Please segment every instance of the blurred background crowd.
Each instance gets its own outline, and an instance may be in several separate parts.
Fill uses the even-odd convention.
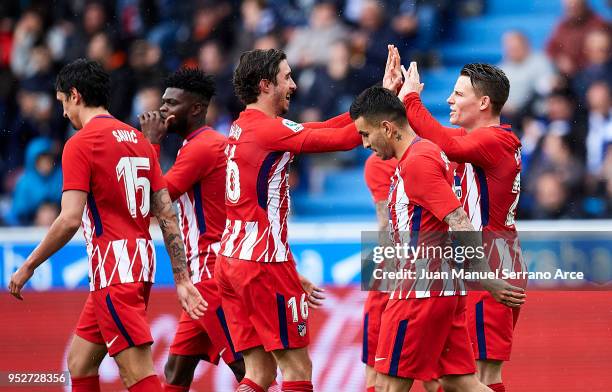
[[[323,120],[347,110],[355,94],[381,80],[389,42],[399,46],[404,64],[417,60],[425,87],[422,99],[440,121],[447,124],[449,111],[445,101],[464,62],[488,62],[500,65],[511,81],[511,93],[502,115],[523,142],[523,170],[518,219],[612,218],[612,60],[609,0],[386,0],[181,0],[13,0],[0,3],[0,225],[48,225],[58,213],[61,194],[61,149],[73,131],[54,96],[54,79],[61,66],[79,57],[98,60],[111,75],[111,114],[137,127],[137,114],[159,108],[165,75],[181,66],[197,66],[215,77],[218,92],[208,111],[208,123],[225,134],[242,107],[234,95],[230,77],[242,51],[257,48],[281,48],[286,51],[298,88],[287,117],[299,122]],[[361,148],[350,152],[297,158],[292,173],[294,216],[302,220],[372,218],[372,203],[362,178],[362,166],[369,153]],[[166,169],[172,162],[181,141],[171,137],[164,146],[162,165]]]

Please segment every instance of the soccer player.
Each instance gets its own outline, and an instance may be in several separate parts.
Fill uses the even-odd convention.
[[[63,67],[56,80],[57,99],[62,103],[64,114],[78,131],[65,145],[62,158],[63,178],[62,210],[43,240],[11,278],[9,289],[11,294],[22,300],[21,290],[36,268],[69,241],[82,223],[89,259],[90,292],[80,317],[68,356],[73,391],[99,391],[98,367],[107,353],[115,359],[123,382],[129,391],[162,391],[162,386],[154,370],[150,346],[153,341],[145,315],[156,266],[154,246],[149,233],[150,212],[157,217],[169,253],[180,303],[191,318],[198,318],[204,314],[206,303],[189,279],[185,255],[176,217],[152,146],[140,132],[112,117],[107,110],[109,98],[109,76],[97,62],[79,59]]]
[[[366,366],[366,392],[374,392],[376,382],[375,357],[380,330],[380,325],[382,314],[389,299],[389,293],[382,291],[380,287],[371,287],[364,306],[363,333],[363,344],[362,361]],[[391,188],[391,180],[397,167],[397,160],[393,158],[384,161],[374,153],[366,160],[364,168],[365,182],[374,200],[379,233],[388,237],[389,225],[388,194]],[[423,381],[424,388],[428,392],[438,392],[438,384],[436,380]]]
[[[325,122],[300,124],[279,117],[288,111],[291,97],[296,89],[285,54],[278,49],[248,51],[242,54],[233,79],[236,94],[247,107],[231,127],[227,150],[226,204],[227,220],[215,272],[222,290],[222,301],[230,322],[230,332],[237,351],[241,351],[245,359],[246,375],[239,387],[238,391],[264,391],[275,378],[277,363],[283,376],[282,391],[312,391],[312,365],[306,348],[309,342],[308,315],[308,302],[310,297],[302,287],[287,239],[287,219],[289,211],[288,169],[294,155],[300,153],[348,150],[360,145],[360,138],[348,112]]]
[[[198,362],[202,359],[217,365],[221,356],[239,382],[244,376],[244,363],[241,355],[235,351],[229,332],[226,315],[221,305],[221,298],[214,275],[214,267],[226,218],[225,209],[226,138],[206,124],[206,116],[209,103],[215,92],[214,80],[199,69],[184,68],[170,75],[165,82],[166,88],[162,98],[162,105],[159,111],[147,112],[139,116],[142,132],[151,143],[159,156],[161,142],[168,132],[177,133],[183,140],[183,145],[180,149],[174,164],[164,177],[172,201],[178,200],[179,222],[187,258],[187,264],[192,281],[208,304],[208,309],[204,316],[195,321],[183,310],[174,339],[170,347],[168,360],[165,369],[166,391],[188,391]]]
[[[416,63],[412,63],[404,75],[406,79],[398,95],[404,102],[409,122],[417,134],[438,144],[451,160],[461,164],[458,170],[462,189],[462,203],[476,230],[482,230],[485,242],[489,247],[491,269],[502,267],[515,272],[526,270],[521,254],[515,227],[515,214],[520,194],[521,144],[509,125],[500,123],[500,112],[509,94],[509,81],[501,70],[491,65],[477,63],[464,66],[447,101],[450,106],[450,123],[460,128],[444,127],[432,117],[420,100],[421,84]],[[519,314],[519,308],[509,308],[497,302],[486,292],[472,291],[468,296],[468,316],[473,349],[476,356],[480,379],[496,392],[506,391],[502,379],[502,364],[510,359],[514,328]]]
[[[444,244],[449,226],[462,246],[482,246],[479,234],[475,232],[452,188],[453,174],[450,163],[438,146],[417,136],[409,126],[402,103],[391,91],[381,87],[372,87],[363,92],[352,104],[350,112],[363,139],[363,146],[371,149],[383,159],[397,158],[399,162],[389,197],[392,239],[400,246],[409,239],[418,245],[437,246]],[[402,392],[410,389],[414,379],[439,379],[444,388],[455,391],[490,391],[475,375],[474,357],[469,344],[469,336],[465,319],[466,302],[461,283],[454,278],[422,280],[417,277],[393,292],[383,313],[375,362],[377,390]],[[524,301],[522,290],[502,280],[488,279],[480,282],[496,299],[505,301],[510,306],[520,306]],[[454,267],[445,260],[425,257],[408,267],[419,273],[424,270],[437,271]],[[474,268],[479,271],[486,266],[485,260],[475,260]]]

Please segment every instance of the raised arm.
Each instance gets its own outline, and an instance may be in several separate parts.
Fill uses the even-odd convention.
[[[165,246],[170,258],[175,282],[180,303],[185,311],[194,319],[196,319],[204,314],[207,304],[202,297],[191,281],[188,273],[185,252],[183,243],[179,229],[177,218],[167,189],[164,188],[152,194],[151,203],[151,211],[156,217],[163,235]]]
[[[340,151],[350,150],[361,144],[361,137],[358,133],[354,123],[341,128],[311,128],[307,127],[303,124],[296,123],[286,119],[270,119],[260,123],[259,128],[260,142],[264,148],[274,151],[287,151],[295,153],[314,153]]]
[[[307,128],[339,128],[344,127],[349,125],[354,121],[350,117],[350,113],[346,112],[337,116],[322,122],[309,122],[302,124]]]
[[[12,276],[9,285],[9,290],[12,295],[21,300],[21,290],[27,281],[31,278],[35,269],[65,245],[74,235],[80,226],[83,213],[87,198],[87,193],[79,190],[68,190],[63,192],[61,202],[61,211],[59,215],[55,220],[47,233],[39,245],[33,250],[24,263]]]
[[[421,102],[420,95],[425,85],[421,83],[416,62],[412,62],[408,70],[401,67],[404,78],[404,82],[398,94],[398,98],[404,103],[408,120],[411,126],[418,135],[436,143],[444,150],[442,146],[446,142],[452,137],[465,135],[467,132],[461,128],[454,128],[442,126],[430,113]]]

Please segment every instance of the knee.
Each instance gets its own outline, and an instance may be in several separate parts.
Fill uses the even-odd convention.
[[[68,355],[67,363],[68,367],[71,377],[85,377],[95,375],[98,373],[97,367],[93,365],[94,361],[92,359],[91,361],[78,352],[70,351]]]
[[[312,377],[312,364],[311,360],[308,355],[304,355],[299,358],[294,358],[281,364],[279,362],[279,366],[281,366],[281,371],[283,375],[283,379],[290,381],[310,381]]]
[[[120,377],[125,386],[129,387],[135,384],[139,381],[155,373],[153,369],[151,369],[147,366],[141,366],[141,364],[127,364],[116,361],[118,368]]]
[[[276,379],[277,374],[276,369],[268,366],[263,366],[249,369],[248,373],[249,373],[248,377],[259,385],[267,387]]]
[[[386,392],[390,390],[390,386],[386,377],[382,377],[378,376],[375,379],[375,391],[378,392]]]

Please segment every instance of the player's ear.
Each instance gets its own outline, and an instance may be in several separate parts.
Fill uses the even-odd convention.
[[[201,114],[204,109],[204,105],[203,103],[198,101],[199,102],[194,102],[194,104],[192,106],[192,115],[196,116],[200,114]]]
[[[78,104],[81,100],[81,96],[77,89],[74,87],[73,86],[70,90],[70,93],[66,100],[70,100],[73,99],[75,100],[75,104]]]
[[[487,108],[491,106],[491,100],[489,96],[485,95],[483,95],[480,99],[480,110],[483,111],[487,109]]]
[[[271,82],[269,80],[265,79],[261,79],[259,83],[260,92],[263,93],[268,93],[270,89]]]
[[[387,138],[391,138],[393,137],[396,130],[392,123],[390,121],[384,120],[383,120],[381,124],[381,126],[385,135]]]

